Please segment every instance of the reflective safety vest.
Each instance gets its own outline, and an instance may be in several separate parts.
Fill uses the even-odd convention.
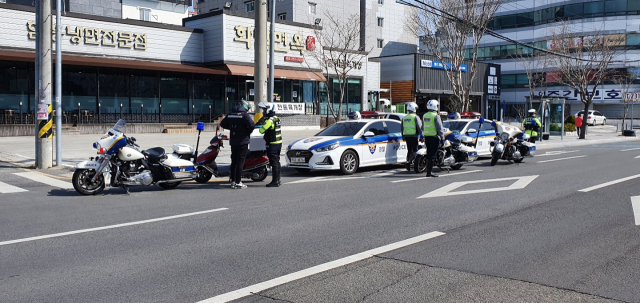
[[[523,123],[525,128],[525,134],[527,134],[531,136],[537,136],[538,134],[535,130],[535,129],[539,129],[541,127],[541,123],[538,118],[531,117],[527,117]],[[533,121],[536,121],[536,126],[533,126]]]
[[[432,137],[437,136],[436,120],[437,114],[435,111],[429,111],[423,115],[423,135],[426,137]]]
[[[267,144],[282,144],[281,125],[280,119],[276,115],[266,120],[264,125],[260,128],[259,132],[264,134],[264,139]]]
[[[407,115],[402,119],[403,132],[402,136],[412,136],[417,134],[416,115],[412,113],[411,113]]]

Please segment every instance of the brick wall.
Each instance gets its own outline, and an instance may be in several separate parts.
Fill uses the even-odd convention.
[[[381,92],[381,98],[386,99],[391,99],[393,103],[406,102],[410,102],[415,100],[415,94],[414,81],[407,81],[383,82],[380,83],[380,87],[384,89],[390,89],[390,92]]]

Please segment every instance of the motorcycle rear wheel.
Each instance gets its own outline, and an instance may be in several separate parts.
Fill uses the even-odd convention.
[[[265,180],[268,175],[268,171],[265,165],[263,167],[253,170],[252,173],[256,173],[259,174],[259,177],[255,178],[252,175],[251,180],[258,182]]]
[[[72,179],[72,183],[75,190],[79,193],[85,195],[95,195],[103,191],[105,187],[104,175],[100,175],[92,185],[90,179],[96,174],[95,170],[83,169],[76,169],[73,175]]]
[[[495,166],[500,157],[500,154],[498,153],[493,153],[492,156],[491,162],[491,166]]]
[[[180,185],[181,183],[181,181],[177,181],[179,182],[164,183],[160,183],[158,184],[161,188],[166,189],[173,189]]]
[[[421,173],[425,171],[426,170],[427,162],[427,156],[417,155],[413,162],[414,162],[414,171],[417,173]]]
[[[213,176],[211,172],[204,168],[198,168],[198,174],[196,178],[195,179],[196,182],[203,184],[208,182],[212,177]]]

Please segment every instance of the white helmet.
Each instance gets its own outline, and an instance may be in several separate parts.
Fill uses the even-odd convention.
[[[412,103],[407,104],[406,109],[408,112],[412,112],[415,113],[417,108],[417,104],[414,102],[410,102]]]
[[[433,99],[431,100],[429,100],[427,104],[427,109],[430,110],[436,111],[438,110],[438,106],[439,104],[437,100]]]
[[[361,115],[359,111],[353,111],[355,112],[350,112],[348,115],[349,118],[353,120],[357,120],[361,119]]]
[[[264,109],[269,109],[270,107],[268,103],[264,102],[260,102],[258,105],[259,108]]]
[[[534,109],[530,109],[528,112],[528,113],[530,116],[534,116],[536,114],[536,110]]]

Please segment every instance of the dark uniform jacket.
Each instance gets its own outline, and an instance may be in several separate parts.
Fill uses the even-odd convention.
[[[253,131],[255,124],[253,120],[246,110],[242,105],[238,104],[233,108],[232,112],[227,115],[220,123],[220,126],[225,129],[230,129],[230,146],[235,146],[249,144],[250,140],[250,135]]]

